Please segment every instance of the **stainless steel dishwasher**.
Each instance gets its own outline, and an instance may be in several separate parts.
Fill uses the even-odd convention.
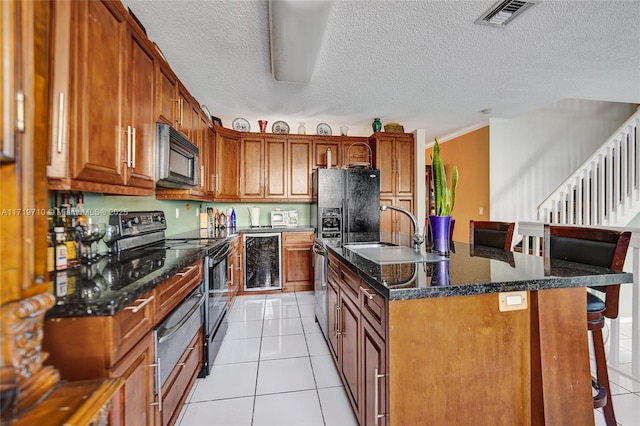
[[[281,233],[248,233],[243,236],[244,242],[244,257],[245,265],[244,290],[247,291],[273,290],[282,288],[281,271]]]
[[[315,308],[315,316],[325,338],[328,339],[328,317],[327,284],[327,269],[328,263],[327,252],[324,244],[321,239],[315,238],[313,249],[314,273],[314,286]]]

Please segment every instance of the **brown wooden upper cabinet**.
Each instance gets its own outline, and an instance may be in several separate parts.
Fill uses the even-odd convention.
[[[215,144],[215,171],[214,175],[215,201],[238,201],[240,198],[240,186],[239,181],[241,140],[240,133],[233,130],[217,126],[213,127],[216,135]]]
[[[311,197],[311,155],[312,139],[300,137],[290,137],[278,135],[264,136],[249,133],[241,138],[241,188],[240,195],[241,199],[257,199],[276,201],[285,201],[293,199],[297,201],[309,201]]]
[[[154,171],[155,155],[154,73],[155,51],[139,28],[130,23],[127,13],[119,2],[93,1],[73,2],[55,2],[54,7],[54,25],[52,87],[52,126],[49,164],[47,170],[50,189],[61,189],[137,195],[150,195],[155,186]]]
[[[381,196],[413,196],[415,175],[414,152],[415,150],[413,136],[412,134],[399,134],[396,136],[391,136],[387,133],[376,133],[370,139],[370,145],[372,150],[373,156],[374,167],[381,170]]]
[[[369,142],[367,137],[319,137],[313,139],[313,169],[322,168],[327,167],[327,150],[331,148],[332,167],[337,168],[357,163],[372,163],[371,154],[368,146]]]

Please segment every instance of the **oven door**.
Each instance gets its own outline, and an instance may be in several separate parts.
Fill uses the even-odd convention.
[[[204,377],[208,375],[221,345],[227,329],[226,317],[227,303],[229,291],[227,273],[227,257],[229,250],[228,241],[222,244],[217,246],[214,250],[205,260],[205,285],[207,289],[207,305],[205,321],[204,356],[204,364],[199,376]]]
[[[207,298],[202,288],[198,288],[167,316],[154,331],[157,375],[156,373],[156,393],[161,401],[161,392],[162,386],[196,334],[200,331],[203,324],[202,306]]]

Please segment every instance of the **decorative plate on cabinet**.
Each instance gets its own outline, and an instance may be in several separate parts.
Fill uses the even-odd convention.
[[[244,132],[250,132],[250,126],[249,122],[245,119],[240,117],[233,119],[232,126],[233,130]]]
[[[290,129],[288,124],[286,122],[282,121],[277,121],[273,123],[272,128],[272,133],[279,134],[289,134]]]
[[[328,124],[324,123],[319,123],[316,129],[317,135],[329,136],[332,135],[332,130],[330,126]]]

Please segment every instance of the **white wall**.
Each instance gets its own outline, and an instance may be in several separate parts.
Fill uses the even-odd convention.
[[[520,221],[537,221],[537,206],[599,147],[635,111],[636,105],[610,102],[579,100],[565,100],[513,119],[490,119],[490,186],[491,220]]]

